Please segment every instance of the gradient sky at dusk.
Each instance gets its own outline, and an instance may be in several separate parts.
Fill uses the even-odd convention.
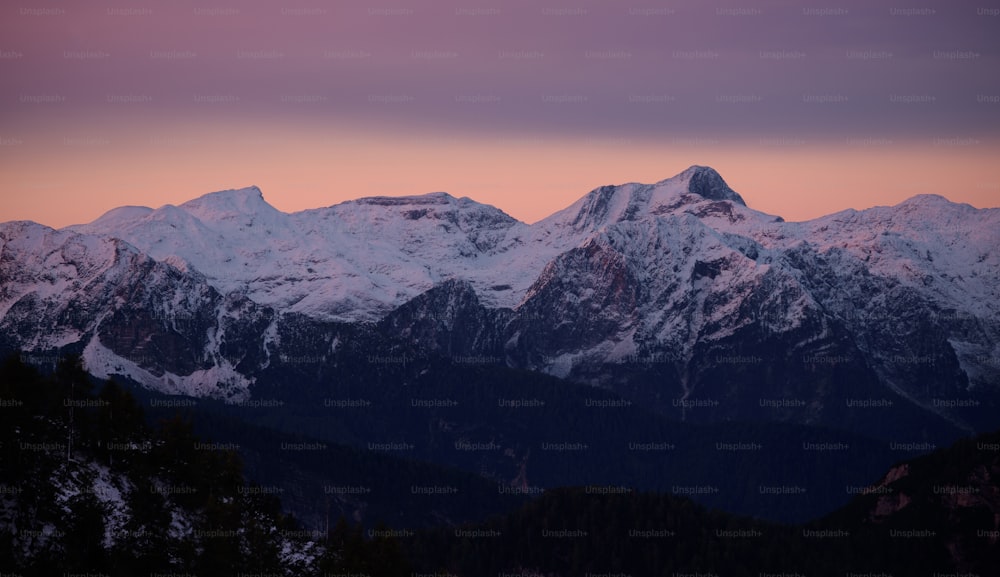
[[[200,1],[59,2],[7,2],[0,12],[0,220],[30,219],[54,226],[90,221],[114,206],[176,204],[208,192],[257,184],[269,202],[285,212],[326,205],[361,196],[415,194],[441,190],[492,204],[529,223],[564,207],[596,186],[632,181],[655,182],[696,163],[715,167],[752,207],[796,221],[840,210],[895,203],[919,193],[936,193],[980,207],[1000,206],[1000,1],[812,2],[782,0],[741,2],[451,1],[244,1],[225,4]]]

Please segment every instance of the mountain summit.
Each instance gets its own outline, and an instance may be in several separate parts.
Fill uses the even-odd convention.
[[[746,206],[745,202],[739,194],[732,190],[717,171],[710,167],[693,165],[674,178],[688,183],[688,191],[709,200],[730,201]]]
[[[592,231],[617,222],[641,220],[685,210],[694,204],[705,201],[727,202],[746,207],[744,200],[730,188],[716,171],[709,167],[695,165],[672,177],[653,184],[630,183],[604,186],[592,191],[569,207],[541,221],[556,226],[569,227],[578,231]]]
[[[181,204],[178,208],[203,221],[213,221],[237,218],[248,216],[258,216],[266,218],[282,214],[264,200],[261,190],[256,186],[251,186],[246,188],[221,191],[207,194],[193,200]]]

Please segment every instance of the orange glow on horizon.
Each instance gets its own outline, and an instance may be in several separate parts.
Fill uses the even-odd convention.
[[[389,131],[356,126],[339,127],[278,125],[264,129],[220,121],[213,126],[185,124],[141,130],[99,131],[83,126],[47,130],[48,137],[6,147],[0,160],[0,186],[4,192],[0,221],[26,219],[57,227],[90,221],[116,206],[178,204],[212,191],[258,184],[270,204],[285,212],[321,207],[364,196],[417,194],[444,191],[498,207],[524,222],[533,222],[564,208],[597,186],[630,182],[654,182],[673,176],[694,163],[713,166],[752,208],[793,220],[805,220],[845,209],[895,204],[919,193],[934,193],[981,208],[1000,205],[1000,170],[996,145],[947,146],[931,141],[871,146],[830,143],[786,143],[770,141],[661,143],[624,139],[549,138],[465,135],[422,137],[414,131]]]

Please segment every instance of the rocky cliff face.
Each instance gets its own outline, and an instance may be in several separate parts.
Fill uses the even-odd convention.
[[[60,349],[83,351],[90,371],[99,377],[122,373],[149,387],[169,393],[237,399],[247,397],[253,371],[260,363],[260,359],[245,364],[248,356],[260,355],[262,327],[273,313],[236,294],[222,295],[195,271],[183,271],[167,262],[156,261],[120,239],[56,231],[30,223],[10,223],[0,230],[0,273],[4,313],[0,324],[7,348],[29,352],[27,359],[51,364]]]

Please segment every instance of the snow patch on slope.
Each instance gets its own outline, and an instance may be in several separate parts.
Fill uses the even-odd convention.
[[[216,358],[216,364],[208,369],[198,370],[186,375],[179,375],[168,372],[158,376],[151,373],[130,360],[121,357],[100,343],[99,338],[95,337],[85,347],[82,355],[87,371],[96,377],[103,379],[116,375],[124,375],[138,382],[148,388],[168,394],[201,397],[217,398],[231,402],[237,402],[250,398],[249,387],[255,380],[240,373],[225,358]]]

